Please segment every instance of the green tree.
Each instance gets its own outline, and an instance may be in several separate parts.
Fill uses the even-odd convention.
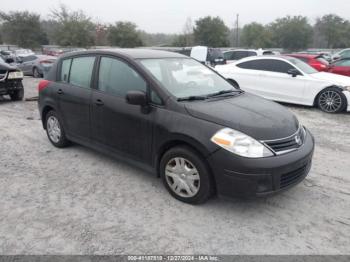
[[[208,16],[195,21],[194,34],[195,42],[198,44],[213,47],[223,47],[229,45],[228,36],[229,31],[228,27],[224,24],[223,20],[218,17],[212,17]]]
[[[317,19],[315,26],[315,30],[318,32],[325,42],[325,46],[328,48],[341,48],[345,47],[350,44],[350,28],[349,21],[345,20],[341,17],[333,14],[329,14]]]
[[[110,44],[114,46],[123,47],[121,48],[130,47],[130,48],[135,47],[142,46],[143,44],[141,39],[140,34],[137,30],[137,26],[134,23],[130,22],[118,22],[114,25],[109,27],[108,32],[108,39]]]
[[[306,17],[298,16],[290,17],[292,16],[285,16],[287,17],[277,19],[268,27],[271,31],[274,45],[284,48],[288,50],[293,51],[303,49],[308,47],[311,42],[313,35],[313,30]]]
[[[258,23],[253,22],[244,26],[241,33],[241,42],[243,46],[251,48],[265,48],[272,47],[272,35],[270,31],[263,25]]]
[[[91,22],[91,18],[86,15],[81,11],[73,11],[69,10],[65,5],[61,5],[59,9],[52,11],[52,19],[56,22],[54,31],[53,36],[53,41],[57,44],[64,46],[87,47],[94,44],[95,25]]]
[[[45,33],[42,29],[40,22],[40,15],[34,13],[26,12],[16,11],[7,13],[3,12],[0,12],[1,31],[3,41],[9,44],[14,44],[26,48],[35,48],[47,43],[48,41]]]

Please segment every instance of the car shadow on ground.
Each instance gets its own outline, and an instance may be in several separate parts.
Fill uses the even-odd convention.
[[[184,203],[173,198],[166,190],[160,177],[156,173],[145,170],[121,158],[112,156],[78,144],[72,143],[66,150],[76,150],[78,154],[87,154],[94,158],[104,161],[111,165],[116,165],[116,168],[127,171],[122,175],[129,176],[129,175],[133,176],[143,184],[145,179],[149,180],[149,183],[156,186],[158,192],[157,193],[162,195],[161,198],[167,201],[170,205],[174,205],[176,206],[181,205],[197,207],[206,207],[213,209],[224,210],[228,208],[231,209],[244,207],[249,210],[259,207],[269,206],[276,201],[283,202],[283,198],[287,198],[281,194],[293,190],[293,188],[282,192],[278,194],[274,194],[269,196],[248,198],[240,197],[236,197],[228,198],[220,196],[216,194],[211,197],[207,202],[200,205],[192,205]]]

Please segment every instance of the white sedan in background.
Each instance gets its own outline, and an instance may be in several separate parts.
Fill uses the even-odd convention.
[[[264,56],[262,57],[251,57],[240,60],[235,63],[214,67],[217,71],[234,85],[244,90],[275,101],[305,105],[312,106],[317,106],[323,111],[330,113],[335,113],[343,111],[350,111],[350,77],[343,76],[330,73],[319,72],[307,64],[300,60],[292,57],[276,56]]]

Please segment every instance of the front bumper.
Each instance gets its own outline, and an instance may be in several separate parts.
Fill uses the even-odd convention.
[[[17,90],[19,90],[23,88],[22,81],[22,79],[13,79],[15,80],[11,80],[1,81],[0,84],[0,95],[6,95],[11,93]]]
[[[304,144],[298,150],[282,155],[272,157],[255,159],[246,158],[237,156],[223,149],[219,149],[207,159],[215,176],[216,187],[218,194],[227,197],[255,197],[269,195],[289,188],[301,182],[307,175],[311,167],[314,148],[314,138],[308,130]]]
[[[343,93],[346,97],[347,101],[347,110],[345,111],[350,112],[350,91],[343,91]]]

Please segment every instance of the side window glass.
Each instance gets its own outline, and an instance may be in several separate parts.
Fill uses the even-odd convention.
[[[133,91],[137,90],[147,92],[147,84],[145,80],[132,68],[125,63],[117,59],[106,57],[102,57],[100,64],[98,86],[99,90],[112,94],[123,97],[127,94],[128,91]]]
[[[237,67],[245,69],[249,69],[254,70],[254,69],[256,70],[255,62],[256,62],[258,61],[253,62],[255,61],[248,61],[250,62],[245,62],[238,64],[237,63]]]
[[[280,73],[286,73],[291,69],[296,69],[293,66],[283,61],[275,60],[271,60],[270,65],[271,66],[269,71]]]
[[[69,81],[72,85],[74,85],[85,88],[90,88],[91,81],[95,57],[77,57],[79,58],[75,58],[72,60],[71,67]]]
[[[67,59],[62,61],[61,69],[61,73],[60,80],[63,82],[68,82],[68,78],[71,65],[71,63],[72,59]]]

